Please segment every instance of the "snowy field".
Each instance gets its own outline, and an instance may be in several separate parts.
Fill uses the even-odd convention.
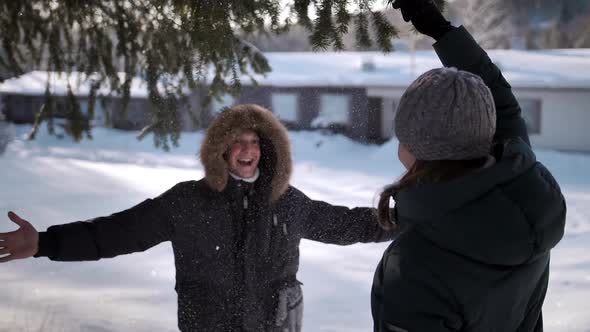
[[[15,226],[4,215],[12,209],[42,230],[53,224],[85,219],[118,211],[162,192],[180,181],[202,178],[204,171],[195,156],[203,133],[183,134],[180,147],[168,153],[155,149],[150,138],[139,143],[131,133],[97,128],[94,140],[78,144],[41,134],[34,143],[17,139],[0,158],[0,232],[15,230]],[[52,262],[44,258],[0,264],[0,331],[46,332],[67,331],[109,332],[114,331],[176,331],[176,294],[174,290],[174,264],[170,244],[164,243],[145,252],[97,262],[69,263]],[[544,308],[545,331],[590,331],[590,155],[537,150],[537,156],[553,173],[561,185],[568,203],[566,236],[553,252],[550,285]],[[304,283],[305,308],[304,331],[372,331],[369,293],[375,267],[387,244],[373,244],[342,247],[302,241],[299,279]],[[374,205],[380,188],[403,174],[395,154],[397,142],[393,141],[381,146],[364,146],[340,136],[328,136],[317,133],[292,133],[295,167],[292,183],[313,198],[347,206]],[[29,127],[18,127],[19,138]]]

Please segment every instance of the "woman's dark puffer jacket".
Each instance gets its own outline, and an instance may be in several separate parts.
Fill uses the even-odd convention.
[[[563,237],[566,212],[565,201],[558,185],[547,169],[537,161],[531,148],[519,107],[510,87],[497,68],[464,28],[457,28],[445,34],[434,46],[444,65],[471,72],[482,77],[492,92],[497,110],[496,164],[447,182],[420,185],[400,191],[396,197],[397,220],[403,230],[386,251],[375,274],[372,293],[372,305],[375,332],[391,331],[476,331],[519,332],[542,331],[541,310],[548,283],[550,251]]]

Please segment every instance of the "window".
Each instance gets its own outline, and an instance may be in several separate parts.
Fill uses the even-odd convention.
[[[82,114],[84,117],[88,117],[88,101],[84,99],[85,100],[78,100],[80,106],[80,110]]]
[[[319,116],[313,121],[312,125],[323,127],[333,124],[349,125],[350,95],[328,94],[323,94],[320,99],[320,109]]]
[[[273,93],[271,97],[272,110],[280,120],[287,122],[292,122],[294,123],[298,121],[298,104],[297,95],[294,93]]]
[[[524,118],[526,125],[529,134],[540,134],[541,128],[541,100],[535,99],[523,99],[519,101],[522,112],[522,117]]]
[[[235,105],[236,101],[234,97],[232,95],[228,94],[224,94],[220,96],[221,101],[214,97],[211,102],[211,109],[213,114],[217,114],[221,112],[224,109],[231,106]]]
[[[95,102],[94,109],[94,115],[93,119],[91,119],[94,125],[101,126],[105,126],[106,124],[106,117],[103,109],[101,100],[97,99]],[[80,109],[82,113],[85,117],[89,117],[88,110],[88,100],[81,100],[79,101],[80,105]]]

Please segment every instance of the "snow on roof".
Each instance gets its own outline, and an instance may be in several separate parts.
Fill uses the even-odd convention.
[[[369,52],[312,53],[266,53],[273,70],[265,79],[260,80],[260,84],[279,86],[370,86],[385,87],[389,86],[406,87],[422,73],[430,69],[443,66],[434,51],[418,51],[413,58],[409,52],[395,52],[388,54]],[[524,88],[577,88],[590,89],[590,49],[576,49],[571,50],[522,51],[518,50],[491,50],[487,52],[494,62],[502,69],[503,73],[512,86]],[[372,63],[373,71],[362,71],[362,63]]]
[[[345,52],[267,53],[266,55],[273,69],[266,77],[257,76],[257,81],[262,85],[289,87],[305,86],[406,87],[423,72],[442,65],[434,51],[417,51],[413,56],[407,52],[394,52],[387,54],[375,52]],[[512,50],[489,50],[488,53],[492,59],[502,70],[507,79],[513,87],[524,88],[567,88],[590,89],[590,49],[571,49],[567,50],[548,50],[534,51]],[[34,71],[15,78],[9,79],[0,84],[0,93],[39,95],[44,94],[48,72]],[[52,89],[55,94],[62,95],[67,93],[67,75],[52,75]],[[85,74],[71,73],[69,80],[76,95],[86,95],[89,89],[87,84],[76,84]],[[136,77],[132,82],[131,97],[147,97],[146,83]],[[103,88],[100,93],[108,95],[108,88]],[[244,78],[243,83],[248,84],[249,80]]]
[[[87,75],[79,72],[74,72],[69,75],[65,73],[41,71],[32,71],[17,77],[9,79],[0,84],[0,93],[28,95],[44,95],[46,88],[48,77],[50,82],[50,89],[54,95],[66,95],[68,83],[70,83],[73,93],[78,96],[85,96],[89,94],[90,88],[90,84],[86,81]],[[133,78],[130,89],[130,93],[131,97],[147,97],[147,84],[139,78]],[[109,87],[103,86],[97,93],[107,96],[110,92]],[[119,77],[122,83],[125,79],[125,73],[119,73]]]

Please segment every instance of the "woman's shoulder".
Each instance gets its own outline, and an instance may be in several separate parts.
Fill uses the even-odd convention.
[[[549,184],[549,187],[543,186],[548,189],[559,190],[559,186],[551,173],[543,163],[537,159],[535,154],[531,147],[520,138],[516,138],[497,145],[496,148],[502,150],[497,158],[499,163],[503,163],[505,168],[508,168],[520,174],[514,180],[507,183],[506,186],[513,184],[518,184],[529,187],[537,187],[531,184],[536,183]]]

